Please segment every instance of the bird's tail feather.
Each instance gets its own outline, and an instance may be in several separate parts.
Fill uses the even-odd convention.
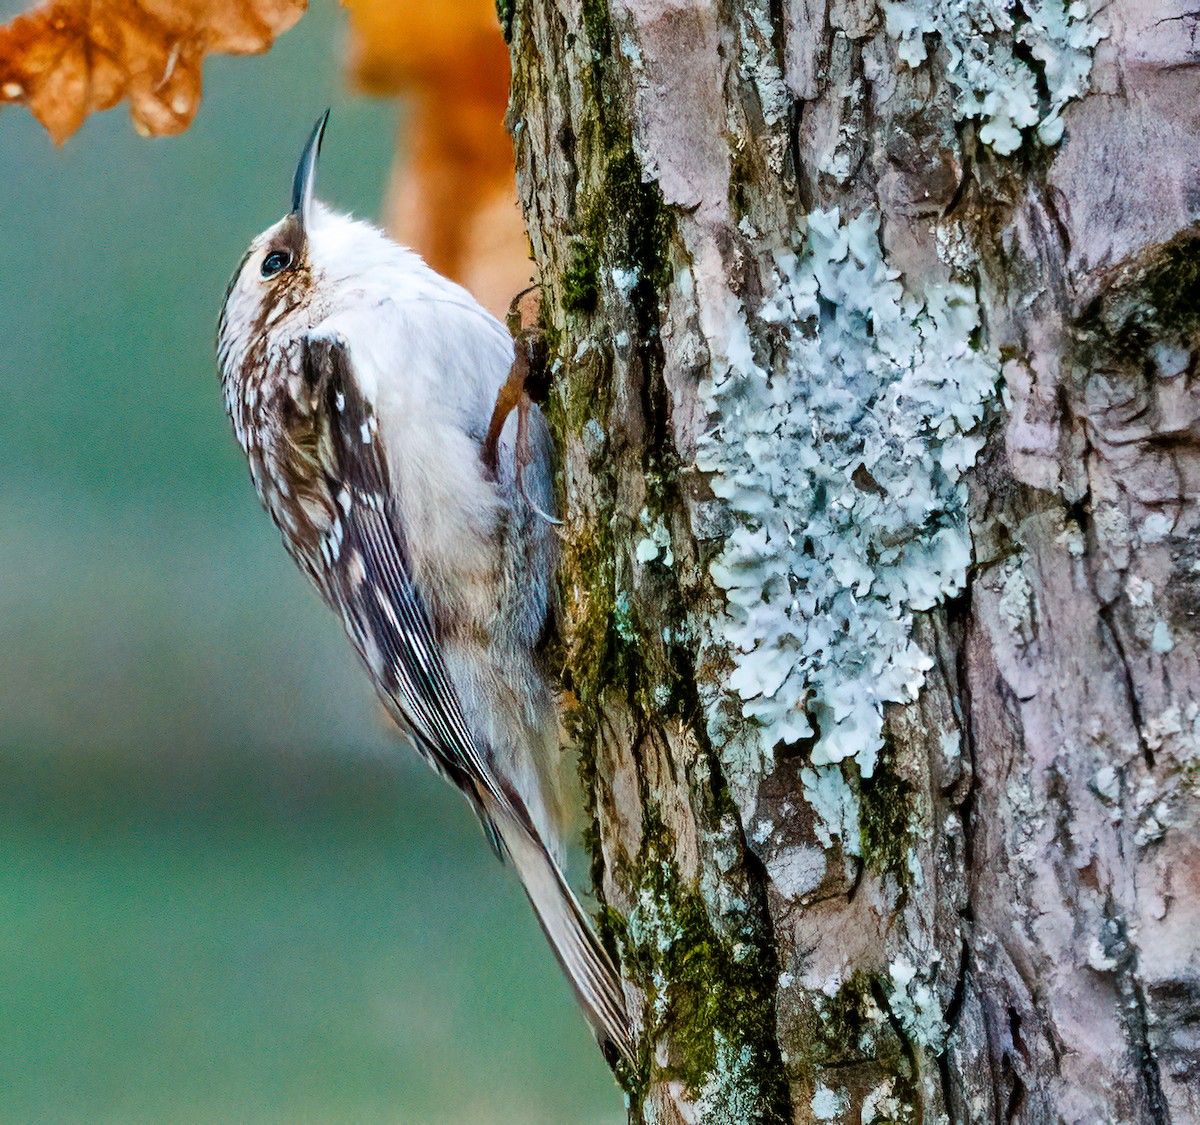
[[[566,881],[561,869],[542,841],[508,811],[489,803],[488,813],[519,875],[541,925],[582,1006],[602,1045],[610,1044],[630,1066],[635,1065],[634,1038],[619,975],[594,933],[587,915]]]

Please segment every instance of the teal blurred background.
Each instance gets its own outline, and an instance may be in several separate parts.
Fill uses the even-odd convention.
[[[211,348],[223,287],[249,239],[286,209],[293,166],[312,121],[327,104],[334,108],[318,189],[327,200],[369,218],[379,213],[396,133],[397,107],[347,95],[341,77],[343,14],[323,0],[264,57],[209,60],[199,118],[181,138],[149,141],[136,137],[123,106],[93,118],[59,151],[22,108],[0,112],[0,434],[0,1123],[258,1122],[549,1125],[622,1121],[621,1101],[513,877],[494,862],[463,802],[393,742],[340,630],[289,563],[254,496],[221,406]]]

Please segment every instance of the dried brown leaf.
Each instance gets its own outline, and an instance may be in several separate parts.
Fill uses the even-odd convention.
[[[307,0],[54,0],[0,27],[0,103],[25,103],[59,145],[77,130],[89,113],[110,108],[127,96],[134,125],[143,136],[181,133],[191,122],[200,104],[203,60],[209,53],[250,54],[265,52],[277,36],[295,24],[307,7]]]

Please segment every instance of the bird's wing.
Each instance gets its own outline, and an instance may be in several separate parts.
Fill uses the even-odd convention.
[[[340,338],[314,336],[305,342],[304,371],[324,426],[322,460],[329,491],[336,502],[335,516],[322,544],[324,593],[341,616],[379,691],[395,708],[423,755],[478,803],[474,790],[483,790],[520,820],[528,819],[485,762],[467,723],[441,654],[440,647],[412,575],[383,445],[377,433],[374,409],[358,383],[348,347]]]
[[[430,764],[455,782],[476,807],[497,855],[511,856],[545,932],[602,1041],[612,1045],[632,1067],[636,1049],[620,978],[519,796],[500,783],[479,752],[442,659],[438,642],[413,580],[383,448],[371,404],[356,379],[349,348],[335,336],[313,336],[305,344],[304,370],[318,426],[316,439],[337,511],[321,545],[323,592],[338,611],[381,692],[392,703]]]

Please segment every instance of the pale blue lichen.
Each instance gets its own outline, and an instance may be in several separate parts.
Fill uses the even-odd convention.
[[[900,1023],[910,1041],[934,1052],[940,1051],[945,1041],[946,1027],[942,1010],[937,998],[924,976],[913,964],[903,957],[899,957],[888,967],[893,986],[887,1003],[892,1014]]]
[[[702,831],[701,838],[712,859],[711,865],[706,865],[701,874],[699,889],[711,916],[732,922],[745,915],[752,907],[745,897],[740,882],[728,877],[742,860],[741,833],[737,819],[727,814],[710,830]]]
[[[646,881],[640,890],[636,904],[628,917],[627,934],[633,944],[652,951],[651,987],[648,993],[651,1009],[655,1019],[661,1021],[668,1010],[670,995],[670,981],[666,974],[664,962],[672,947],[684,937],[684,931],[670,899],[656,892],[652,881]],[[663,881],[668,883],[674,880],[675,873],[667,862],[658,860]]]
[[[610,272],[615,287],[622,297],[627,299],[639,280],[639,271],[635,268],[629,269],[614,267]]]
[[[822,1122],[831,1122],[839,1119],[850,1109],[850,1097],[843,1087],[835,1090],[819,1082],[811,1100],[812,1114],[815,1120]]]
[[[887,1122],[894,1122],[900,1119],[902,1104],[895,1091],[896,1083],[894,1077],[885,1080],[863,1099],[861,1114],[862,1125],[883,1125]]]
[[[851,788],[839,767],[826,765],[801,770],[801,779],[805,799],[817,817],[814,827],[815,834],[825,848],[830,848],[835,840],[839,841],[844,853],[849,856],[860,856],[862,852],[860,825],[860,807],[857,793]]]
[[[760,1119],[763,1099],[754,1068],[753,1052],[749,1043],[734,1044],[718,1030],[714,1035],[717,1063],[707,1076],[698,1096],[696,1106],[699,1119],[717,1125],[743,1125],[747,1122]]]
[[[1166,621],[1158,620],[1153,627],[1151,641],[1151,648],[1156,654],[1163,655],[1172,651],[1175,645],[1169,626]]]
[[[1082,0],[925,0],[891,0],[883,5],[888,33],[899,41],[898,55],[913,68],[927,60],[926,35],[937,34],[945,53],[946,77],[954,91],[956,117],[981,121],[980,140],[1000,154],[1012,154],[1021,144],[1023,130],[1034,128],[1042,144],[1056,145],[1063,134],[1062,111],[1069,102],[1085,94],[1095,46],[1104,35]],[[1037,87],[1040,76],[1048,96],[1042,98]]]
[[[816,736],[810,759],[815,767],[855,758],[864,777],[872,775],[882,740],[884,706],[915,699],[931,661],[912,640],[912,617],[962,589],[970,556],[962,478],[983,444],[978,427],[1000,370],[996,358],[972,345],[979,323],[975,294],[960,283],[930,286],[923,294],[908,292],[883,258],[876,214],[868,212],[844,224],[836,211],[811,213],[803,250],[778,257],[774,293],[759,312],[756,333],[779,341],[770,362],[754,353],[747,321],[737,319],[725,359],[704,391],[712,425],[701,441],[697,461],[738,522],[711,571],[727,600],[717,631],[735,664],[726,686],[758,734],[757,754],[741,756],[762,764],[777,745]],[[709,707],[710,731],[718,745],[731,746],[735,740],[718,697]],[[843,794],[829,824],[854,821]]]
[[[786,120],[792,102],[783,71],[779,66],[775,46],[776,33],[769,5],[758,0],[736,6],[740,36],[739,70],[742,78],[753,85],[758,93],[763,118],[770,127]]]
[[[1158,543],[1165,539],[1171,532],[1173,528],[1173,519],[1168,515],[1161,512],[1152,512],[1142,523],[1138,531],[1138,537],[1141,543],[1146,544]]]
[[[670,534],[661,518],[652,518],[647,509],[643,508],[638,519],[646,535],[635,546],[635,557],[643,564],[657,560],[665,567],[673,567],[674,559]]]

